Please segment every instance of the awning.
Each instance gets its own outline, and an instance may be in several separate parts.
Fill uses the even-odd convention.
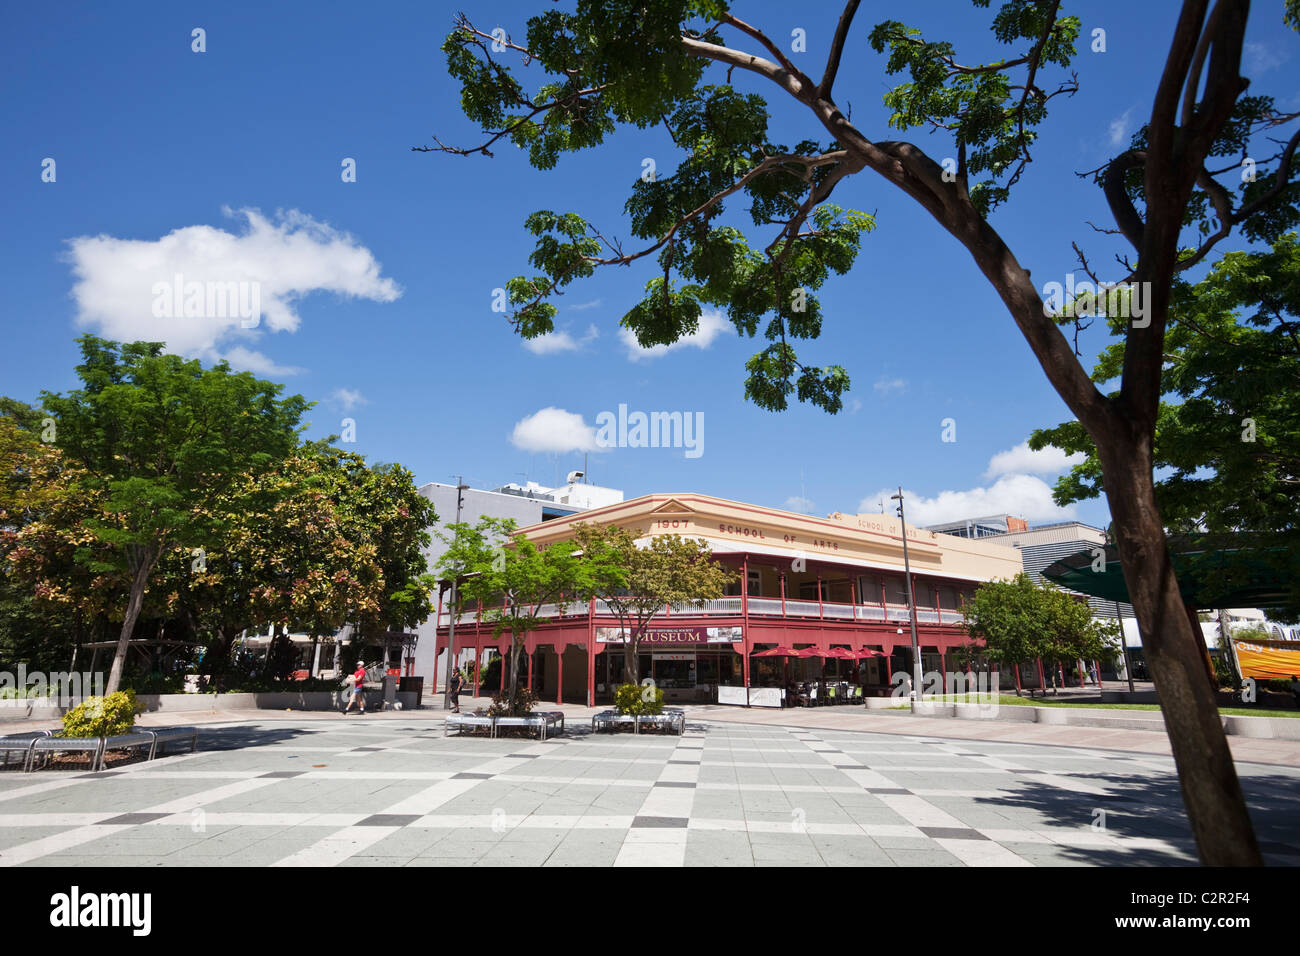
[[[1262,536],[1241,533],[1197,536],[1175,535],[1168,538],[1175,572],[1184,602],[1197,610],[1233,607],[1279,607],[1287,604],[1294,590],[1294,574],[1297,557],[1288,547],[1275,545]],[[1102,556],[1096,548],[1081,551],[1056,561],[1041,572],[1044,577],[1069,590],[1107,600],[1131,604],[1116,548],[1107,545]]]

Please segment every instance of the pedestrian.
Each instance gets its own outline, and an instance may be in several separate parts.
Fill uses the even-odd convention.
[[[449,687],[452,705],[452,713],[459,713],[459,703],[458,698],[463,689],[464,683],[464,679],[459,668],[455,668],[450,679],[450,685]]]
[[[366,670],[363,662],[358,661],[356,671],[348,677],[351,684],[351,697],[347,706],[343,712],[345,716],[350,712],[354,703],[359,703],[359,714],[365,715],[364,683],[366,676]]]

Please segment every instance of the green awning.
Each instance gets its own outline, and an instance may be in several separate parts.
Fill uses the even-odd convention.
[[[1297,557],[1290,548],[1263,543],[1256,535],[1235,534],[1195,537],[1170,535],[1169,542],[1174,568],[1185,603],[1198,610],[1233,607],[1273,608],[1286,605],[1295,588]],[[1062,587],[1090,596],[1123,603],[1131,603],[1116,548],[1099,546],[1064,557],[1043,570],[1042,575]]]

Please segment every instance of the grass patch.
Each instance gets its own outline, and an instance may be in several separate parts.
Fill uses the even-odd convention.
[[[1136,704],[1089,702],[1045,699],[1040,697],[1032,698],[1005,694],[997,695],[996,702],[992,694],[966,695],[944,695],[926,696],[925,701],[967,703],[988,705],[995,703],[1005,706],[1028,706],[1061,707],[1081,709],[1099,709],[1129,711],[1158,711],[1162,708],[1157,704]],[[1219,707],[1219,713],[1223,715],[1244,716],[1300,718],[1300,711],[1291,709],[1232,707]]]

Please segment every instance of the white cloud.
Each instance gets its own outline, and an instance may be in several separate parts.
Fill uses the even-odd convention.
[[[862,409],[863,405],[862,400],[854,398],[849,402],[849,410],[851,414],[856,414]]]
[[[730,333],[734,328],[721,312],[714,310],[706,310],[700,314],[698,331],[681,338],[671,345],[658,345],[648,348],[641,347],[632,331],[625,328],[620,329],[620,338],[627,351],[627,357],[634,362],[661,357],[670,351],[690,347],[707,349],[719,335]]]
[[[923,526],[988,515],[1011,514],[1032,521],[1066,520],[1074,516],[1074,507],[1061,508],[1052,501],[1050,486],[1040,478],[1030,475],[1003,475],[991,486],[959,491],[942,491],[931,499],[908,490],[904,491],[906,516],[909,524]],[[878,501],[896,492],[891,488],[863,498],[858,507],[860,513],[879,511]]]
[[[569,305],[568,309],[572,311],[582,311],[597,307],[601,305],[602,301],[601,299],[595,299],[587,302]]]
[[[946,490],[928,498],[911,491],[904,491],[906,512],[909,523],[922,526],[969,518],[1007,514],[1020,517],[1032,522],[1067,520],[1075,516],[1074,506],[1060,507],[1052,500],[1052,486],[1040,476],[1053,477],[1085,459],[1081,454],[1067,455],[1058,449],[1049,447],[1039,451],[1030,450],[1026,441],[993,455],[982,478],[994,481],[991,485],[964,490]],[[887,500],[894,490],[888,489],[863,497],[857,509],[863,513],[880,511],[881,500]]]
[[[512,444],[521,449],[534,452],[563,453],[573,451],[591,451],[597,448],[595,427],[585,423],[583,416],[555,407],[546,407],[516,423],[510,438]]]
[[[331,393],[330,400],[348,412],[357,406],[369,404],[369,400],[365,398],[360,391],[343,387],[338,387]]]
[[[1262,73],[1276,68],[1286,62],[1287,56],[1279,53],[1260,43],[1245,43],[1243,49],[1246,70],[1252,74]]]
[[[123,239],[105,235],[77,237],[68,241],[68,258],[77,281],[72,290],[79,324],[118,341],[164,341],[170,351],[212,360],[224,350],[229,361],[268,370],[276,367],[271,360],[245,346],[268,331],[294,331],[300,326],[299,300],[313,292],[324,291],[347,297],[390,303],[402,294],[398,284],[381,276],[381,266],[370,251],[351,236],[296,210],[278,213],[272,220],[254,209],[223,210],[227,215],[245,220],[238,234],[203,224],[180,227],[158,239]]]
[[[992,478],[1003,475],[1016,475],[1023,474],[1056,476],[1071,467],[1084,461],[1086,456],[1081,453],[1070,455],[1059,449],[1049,446],[1039,451],[1032,451],[1025,441],[1013,448],[994,454],[983,477]]]
[[[596,325],[590,324],[581,339],[576,339],[567,331],[555,331],[535,338],[522,340],[524,347],[535,354],[544,355],[567,351],[575,351],[599,337],[599,330]]]
[[[907,384],[906,381],[900,378],[886,379],[883,378],[874,383],[873,388],[878,392],[884,395],[888,395],[896,392],[900,393],[905,390]]]
[[[247,371],[264,376],[291,376],[301,373],[303,369],[292,366],[280,366],[262,352],[248,349],[242,346],[235,346],[221,356],[235,371]]]
[[[793,496],[786,499],[784,506],[787,510],[798,513],[805,514],[809,514],[813,513],[815,509],[813,501],[801,496]]]
[[[1132,125],[1132,115],[1135,109],[1131,107],[1122,114],[1111,121],[1108,127],[1109,141],[1112,146],[1117,146],[1127,142]]]

